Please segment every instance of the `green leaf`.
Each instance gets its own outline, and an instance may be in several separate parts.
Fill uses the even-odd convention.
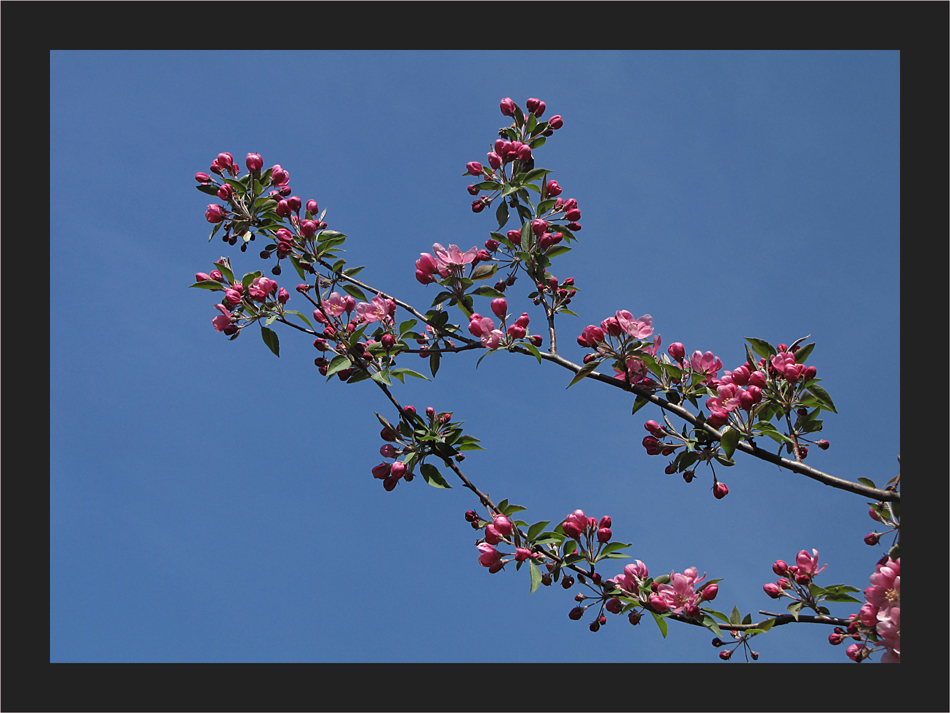
[[[861,483],[869,487],[877,489],[877,487],[872,480],[864,477],[860,477],[856,480]]]
[[[352,366],[351,361],[346,356],[338,355],[332,359],[328,366],[327,373],[327,377],[328,379],[336,373]]]
[[[548,249],[545,254],[549,258],[553,258],[571,251],[571,247],[564,245],[557,245]]]
[[[190,288],[197,288],[213,290],[223,290],[224,286],[220,283],[214,280],[202,280],[190,286]]]
[[[799,600],[788,605],[787,609],[796,621],[798,620],[799,613],[803,606],[805,604]]]
[[[306,323],[309,328],[313,329],[312,325],[309,321],[303,314],[298,311],[294,310],[288,310],[286,309],[283,311],[287,314],[293,314],[297,316]]]
[[[504,198],[500,198],[497,210],[496,208],[496,218],[498,222],[498,228],[501,229],[507,224],[509,217],[508,207]],[[510,187],[506,186],[505,190],[504,188],[502,195],[507,195],[504,191]]]
[[[815,343],[809,343],[799,348],[797,352],[794,355],[796,363],[800,364],[804,363],[807,358],[816,346]]]
[[[491,287],[486,286],[482,286],[475,289],[471,294],[477,296],[493,298],[501,298],[505,297],[504,293]]]
[[[279,357],[279,342],[276,332],[263,326],[261,328],[261,332],[263,340],[268,347],[275,355]]]
[[[730,624],[737,625],[741,624],[741,616],[740,612],[735,605],[730,615]]]
[[[731,428],[723,434],[721,441],[722,449],[727,458],[731,458],[741,437],[741,433],[736,428]]]
[[[436,467],[429,464],[422,464],[420,470],[423,477],[428,484],[434,487],[442,489],[451,489],[451,487],[445,480]]]
[[[837,412],[829,394],[821,387],[816,384],[812,384],[808,389],[818,400],[822,402],[823,407],[837,414]]]
[[[769,358],[777,353],[775,348],[765,340],[754,338],[746,338],[755,353],[762,357]],[[755,363],[756,359],[751,362]]]
[[[615,551],[629,547],[633,544],[631,543],[614,542],[606,545],[601,551],[601,555],[608,554]]]
[[[407,375],[410,376],[428,381],[429,379],[423,375],[419,373],[409,369],[400,367],[391,369],[390,374],[393,376]]]
[[[529,342],[525,342],[522,346],[530,352],[537,360],[539,364],[542,362],[542,357],[540,351],[534,345]]]
[[[340,286],[344,291],[353,297],[367,303],[367,298],[363,292],[360,288],[354,285],[350,284],[344,284]]]
[[[650,611],[658,626],[663,637],[666,638],[668,631],[668,626],[666,622],[663,617],[652,611]]]
[[[590,361],[579,370],[578,371],[575,376],[566,388],[569,388],[583,379],[596,370],[603,360],[599,360],[595,359]]]
[[[542,521],[532,525],[528,530],[527,535],[527,540],[534,540],[544,529],[548,525],[550,521]]]
[[[635,400],[632,410],[631,414],[635,413],[648,403],[649,403],[649,399],[643,396],[638,395]]]
[[[703,625],[710,630],[720,638],[724,638],[723,633],[714,619],[704,613],[703,620]]]
[[[221,263],[212,263],[215,265],[215,269],[219,270],[228,282],[230,284],[234,284],[234,276],[231,268],[229,259],[225,258],[221,258]]]
[[[480,265],[476,267],[471,276],[471,280],[479,280],[486,279],[494,275],[497,270],[497,265],[493,263],[489,265]]]
[[[429,359],[430,369],[433,378],[435,377],[439,369],[441,355],[438,351],[431,354]]]
[[[542,580],[542,574],[539,569],[532,560],[528,560],[529,564],[530,578],[530,593],[534,593],[538,588]]]
[[[390,373],[388,369],[383,369],[380,371],[371,373],[371,378],[379,383],[383,384],[387,386],[391,386]]]

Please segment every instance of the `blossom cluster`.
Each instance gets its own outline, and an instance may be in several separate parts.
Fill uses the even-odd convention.
[[[877,642],[884,650],[881,663],[900,663],[900,556],[895,560],[887,557],[876,565],[875,572],[870,578],[870,586],[864,590],[866,603],[862,606],[857,616],[858,621],[873,635]],[[849,646],[846,653],[853,660],[859,662],[868,657],[875,648],[867,638],[864,643],[857,643]]]

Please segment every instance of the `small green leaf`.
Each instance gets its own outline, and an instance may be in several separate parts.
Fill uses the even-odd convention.
[[[737,625],[741,624],[741,616],[740,612],[735,605],[730,615],[730,623],[733,625]]]
[[[544,529],[549,523],[549,521],[542,521],[532,525],[528,530],[527,535],[527,540],[534,540]]]
[[[724,432],[721,440],[722,450],[727,458],[731,458],[741,437],[741,433],[736,428],[730,428],[729,430]]]
[[[476,267],[471,276],[471,280],[479,280],[486,279],[494,275],[497,270],[497,265],[493,263],[489,265],[480,265]]]
[[[755,353],[762,357],[769,358],[777,353],[775,348],[765,340],[754,338],[746,338]],[[754,359],[752,363],[756,363]]]
[[[371,378],[375,381],[382,384],[387,386],[391,386],[390,373],[388,369],[383,369],[380,371],[371,373]]]
[[[451,489],[451,487],[445,480],[436,467],[429,464],[422,464],[420,470],[423,477],[428,484],[434,487],[442,489]]]
[[[806,360],[815,347],[815,343],[809,343],[799,348],[797,352],[794,354],[795,362],[799,364],[803,364]]]
[[[799,600],[788,605],[787,609],[796,621],[798,620],[799,613],[803,606],[805,604]]]
[[[224,286],[220,283],[214,280],[202,280],[190,286],[190,288],[197,288],[213,290],[223,290]]]
[[[346,356],[338,355],[332,359],[327,368],[327,377],[328,379],[336,373],[352,366],[351,361]]]
[[[496,210],[496,218],[498,222],[498,228],[501,229],[507,224],[509,217],[508,207],[506,202],[503,197],[499,202],[498,208]],[[508,195],[503,192],[502,196]],[[505,191],[510,187],[507,185]]]
[[[662,634],[663,638],[666,638],[668,631],[668,626],[663,617],[652,611],[650,613],[652,614]]]
[[[406,375],[411,376],[428,381],[429,379],[423,375],[419,373],[409,369],[399,367],[401,368],[395,368],[390,371],[390,375],[395,376]]]
[[[569,388],[583,379],[596,370],[602,361],[596,359],[590,361],[580,369],[578,371],[575,376],[566,388]]]
[[[649,403],[649,399],[643,396],[638,395],[635,400],[632,410],[631,414],[635,413],[648,403]]]
[[[429,359],[430,369],[433,378],[435,377],[439,369],[441,355],[438,351],[431,354]]]
[[[279,357],[279,342],[276,332],[263,326],[261,328],[262,338],[265,343],[274,354]]]
[[[705,614],[704,613],[703,620],[703,625],[711,631],[720,638],[724,638],[723,634],[716,621],[711,617]]]
[[[361,289],[355,285],[349,284],[344,284],[340,287],[351,296],[364,302],[366,302],[367,298]]]
[[[307,326],[313,329],[312,325],[307,318],[303,314],[298,311],[294,310],[289,310],[285,309],[285,314],[293,314],[297,316],[307,324]]]
[[[503,298],[505,294],[491,287],[485,286],[481,286],[472,291],[471,295],[493,298]]]
[[[530,578],[530,593],[534,593],[538,588],[542,580],[542,575],[539,569],[532,560],[528,560],[529,564]]]
[[[539,364],[542,362],[542,357],[540,351],[531,343],[528,342],[521,345],[530,352],[537,359]]]
[[[872,480],[864,477],[858,477],[858,482],[863,484],[869,487],[877,489],[877,487]]]
[[[817,398],[821,401],[824,407],[834,413],[837,413],[830,395],[821,387],[816,384],[812,384],[808,390]]]

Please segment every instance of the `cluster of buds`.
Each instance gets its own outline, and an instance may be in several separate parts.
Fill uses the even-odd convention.
[[[538,335],[527,335],[527,329],[530,319],[528,314],[524,313],[508,326],[507,301],[503,298],[497,298],[491,301],[492,312],[501,320],[500,329],[495,327],[495,323],[491,318],[475,313],[471,315],[468,327],[470,333],[481,341],[484,347],[492,350],[506,346],[518,340],[527,338],[530,343],[537,347],[541,344],[542,338]],[[507,324],[507,334],[505,330]]]
[[[277,282],[264,277],[255,277],[245,286],[244,282],[234,280],[227,258],[221,258],[216,264],[220,267],[208,273],[199,272],[195,274],[196,285],[205,288],[224,293],[222,302],[213,306],[221,313],[212,320],[214,329],[228,336],[236,335],[244,326],[240,322],[243,311],[247,308],[259,313],[258,308],[253,306],[255,302],[268,308],[268,312],[282,313],[282,308],[290,298],[288,291],[278,286]],[[255,318],[248,317],[249,322]],[[227,271],[228,277],[223,273]]]
[[[717,429],[729,422],[730,414],[740,409],[749,413],[762,401],[764,388],[767,382],[765,374],[746,363],[731,371],[726,371],[721,379],[711,377],[711,382],[715,385],[716,395],[707,399],[706,404],[711,413],[707,421]],[[699,357],[700,365],[705,357]],[[719,371],[715,368],[713,374]],[[700,353],[696,352],[694,358]]]
[[[531,296],[535,305],[539,305],[542,299],[542,295],[549,294],[551,301],[550,310],[555,311],[568,308],[575,294],[578,290],[575,286],[574,278],[570,277],[560,282],[556,277],[552,276],[545,282],[536,284],[537,293],[532,293]]]
[[[778,560],[773,563],[772,569],[775,574],[779,575],[778,581],[765,584],[763,588],[767,595],[775,599],[786,597],[806,602],[810,600],[808,588],[815,576],[825,570],[827,564],[818,569],[818,551],[813,549],[811,555],[805,550],[800,551],[796,557],[796,564],[788,565],[784,560]],[[798,597],[789,594],[789,590],[796,590]]]
[[[877,545],[881,538],[888,533],[899,530],[900,526],[899,520],[891,503],[880,502],[869,506],[869,516],[889,529],[880,532],[876,531],[872,531],[865,536],[864,541],[867,545],[872,546]]]
[[[499,512],[494,513],[491,521],[484,520],[474,510],[465,512],[465,519],[477,530],[484,529],[484,537],[476,544],[479,551],[478,562],[493,574],[503,569],[505,565],[514,560],[519,564],[525,561],[539,559],[540,554],[525,547],[517,547],[513,557],[504,559],[509,553],[502,553],[494,547],[500,544],[512,544],[512,535],[514,531],[514,526],[507,516]]]
[[[581,543],[582,538],[586,539],[588,550],[592,550],[594,540],[601,544],[609,542],[612,536],[611,527],[612,522],[610,516],[605,516],[598,521],[597,518],[586,516],[583,510],[578,509],[569,515],[561,524],[561,528],[568,537]]]

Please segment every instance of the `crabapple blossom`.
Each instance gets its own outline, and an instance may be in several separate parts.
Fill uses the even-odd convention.
[[[263,165],[262,157],[258,154],[254,153],[248,153],[246,157],[246,165],[249,172],[259,172]]]
[[[226,212],[224,208],[217,204],[210,204],[207,208],[205,214],[207,221],[213,224],[223,221],[226,217]]]
[[[691,355],[690,364],[694,372],[705,377],[704,382],[708,383],[715,379],[718,373],[718,370],[722,368],[722,361],[710,351],[703,353],[697,350]]]
[[[516,106],[511,98],[503,98],[500,103],[501,113],[506,116],[513,116],[514,111]]]
[[[391,317],[395,310],[395,303],[388,299],[385,299],[377,295],[373,297],[371,303],[359,303],[355,306],[358,321],[362,323],[370,323],[384,320]]]
[[[562,529],[568,537],[578,540],[583,532],[587,529],[588,523],[588,519],[582,510],[578,509],[568,516],[562,524]]]
[[[444,248],[441,244],[435,243],[433,249],[438,269],[443,276],[447,276],[454,269],[460,269],[465,265],[474,261],[478,252],[478,248],[474,247],[463,253],[457,245],[451,244],[448,248]]]

